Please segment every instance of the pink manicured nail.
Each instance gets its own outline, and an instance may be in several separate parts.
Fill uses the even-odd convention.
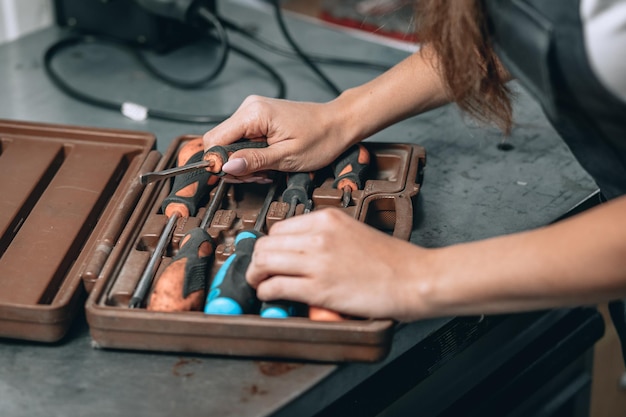
[[[236,158],[228,161],[223,165],[222,170],[227,173],[235,176],[244,174],[247,167],[247,164],[244,158]]]

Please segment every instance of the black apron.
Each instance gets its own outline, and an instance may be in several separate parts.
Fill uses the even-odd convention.
[[[486,0],[487,15],[495,50],[504,65],[540,103],[551,123],[566,143],[583,168],[593,177],[605,199],[610,199],[626,194],[626,103],[618,98],[600,83],[591,68],[586,54],[580,11],[580,0]],[[609,303],[610,313],[621,342],[623,355],[626,361],[626,305],[623,299]]]

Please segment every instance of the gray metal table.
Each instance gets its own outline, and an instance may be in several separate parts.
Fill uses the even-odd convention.
[[[93,350],[84,317],[79,317],[65,341],[50,346],[19,341],[0,340],[0,408],[2,416],[172,416],[218,415],[222,416],[313,415],[449,323],[446,318],[416,322],[397,329],[391,353],[385,361],[375,364],[323,364],[279,363],[253,359]],[[480,127],[461,117],[451,105],[395,125],[376,135],[370,140],[418,143],[426,148],[428,160],[423,187],[415,209],[415,223],[411,242],[431,248],[537,227],[550,222],[592,193],[596,188],[543,117],[539,108],[520,88],[515,107],[517,125],[508,141],[514,148],[506,152],[496,148],[501,138],[495,129]],[[226,70],[212,86],[192,91],[178,91],[150,79],[122,52],[93,44],[60,55],[56,66],[73,84],[102,97],[148,103],[151,107],[195,113],[229,113],[249,94],[273,95],[275,89],[267,77],[246,61],[233,55]],[[184,134],[201,134],[211,126],[153,121],[134,122],[116,113],[76,102],[56,89],[43,72],[42,57],[46,48],[63,34],[58,28],[49,28],[0,47],[0,118],[149,131],[158,137],[158,148],[163,151],[174,137]],[[288,19],[297,40],[306,52],[374,60],[392,65],[408,53],[355,38],[338,31],[295,19]],[[287,81],[289,99],[323,101],[333,98],[301,62],[261,52],[262,58],[274,65]],[[270,12],[227,2],[219,8],[229,19],[257,26],[262,36],[283,42]],[[375,77],[375,71],[350,68],[324,67],[340,88],[347,88]],[[253,52],[259,50],[233,35],[232,41]],[[181,59],[197,59],[183,55]]]

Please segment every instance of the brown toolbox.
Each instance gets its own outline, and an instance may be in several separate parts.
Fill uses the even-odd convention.
[[[272,319],[246,314],[239,316],[208,315],[203,312],[158,312],[128,307],[128,302],[167,219],[160,211],[160,203],[169,192],[170,180],[141,185],[139,174],[174,167],[178,148],[193,136],[181,136],[162,154],[155,150],[155,138],[150,133],[8,121],[0,121],[0,238],[0,337],[49,342],[61,340],[66,333],[78,308],[85,307],[93,343],[97,347],[329,361],[378,361],[386,355],[390,346],[394,323],[390,320],[349,319],[333,322],[312,321],[304,317]],[[353,217],[404,240],[408,239],[412,228],[413,200],[420,188],[425,160],[425,149],[415,145],[392,143],[363,143],[371,153],[372,165],[364,189],[352,193],[353,204],[343,209]],[[232,250],[234,236],[241,230],[252,228],[268,186],[259,184],[232,184],[207,231],[217,242],[212,270],[213,275]],[[317,182],[312,197],[314,210],[329,206],[340,206],[342,192],[332,187],[332,177]],[[203,207],[194,218],[180,219],[155,278],[169,263],[185,233],[200,223]],[[268,227],[285,217],[287,203],[277,197],[267,215]]]

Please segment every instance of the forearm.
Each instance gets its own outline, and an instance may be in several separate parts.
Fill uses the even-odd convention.
[[[435,68],[435,56],[429,51],[415,53],[372,81],[351,89],[347,90],[336,99],[328,103],[332,110],[330,113],[336,118],[334,125],[338,126],[351,143],[355,143],[399,121],[442,105],[449,101],[439,73]]]
[[[626,212],[626,196],[568,220],[536,230],[433,250],[427,258],[429,276],[413,279],[413,294],[420,294],[416,316],[457,315],[510,312],[564,306],[591,304],[626,297],[626,222],[623,217]]]

